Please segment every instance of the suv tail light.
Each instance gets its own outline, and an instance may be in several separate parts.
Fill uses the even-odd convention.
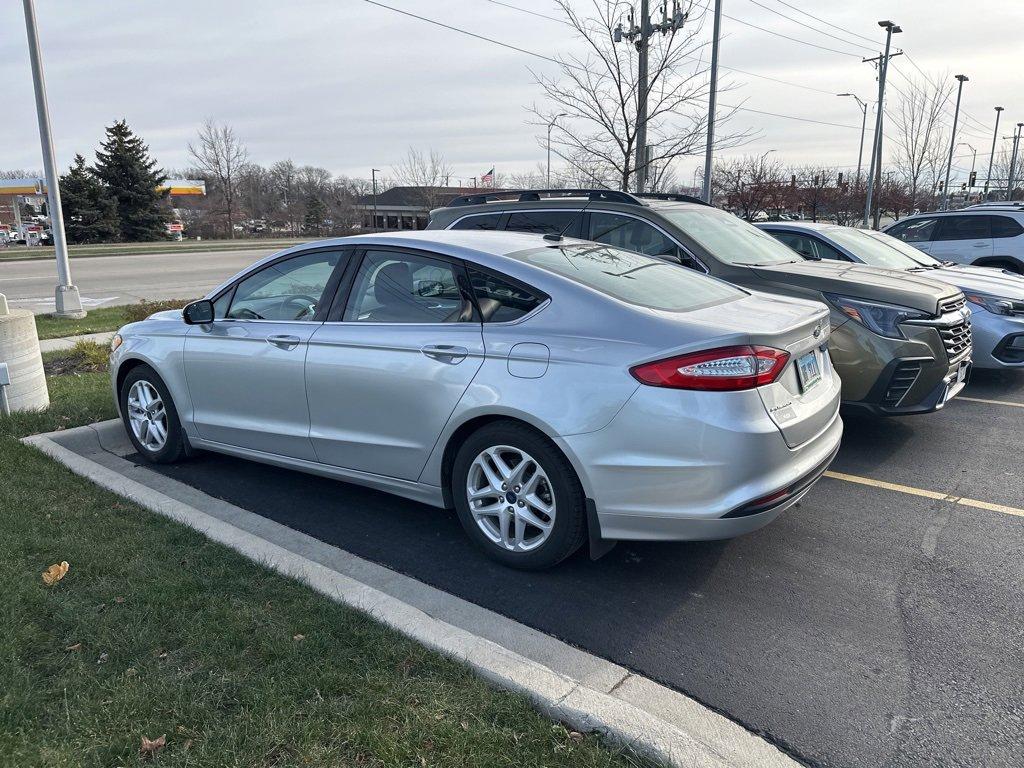
[[[764,346],[734,346],[702,351],[635,366],[629,372],[641,383],[653,386],[693,390],[734,391],[750,389],[776,381],[791,356],[786,351]]]

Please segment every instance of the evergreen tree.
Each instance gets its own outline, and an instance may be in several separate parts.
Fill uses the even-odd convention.
[[[71,244],[115,242],[120,238],[120,222],[115,201],[105,185],[99,180],[91,169],[86,167],[84,157],[77,155],[68,173],[60,178],[61,201],[67,239]]]
[[[319,197],[312,197],[307,200],[306,206],[306,210],[303,222],[303,230],[308,234],[319,236],[322,232],[326,217],[328,213],[328,209],[325,203]]]
[[[97,152],[96,174],[107,186],[116,201],[122,240],[130,242],[158,240],[167,238],[165,225],[169,218],[164,194],[156,191],[167,178],[149,155],[148,147],[131,131],[125,120],[119,120],[106,129],[106,138]]]

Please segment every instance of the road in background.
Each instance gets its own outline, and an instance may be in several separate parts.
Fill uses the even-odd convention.
[[[103,256],[73,260],[73,280],[78,287],[84,309],[133,303],[142,300],[199,297],[246,266],[280,249],[271,247],[232,251],[197,251],[173,253]],[[6,294],[10,306],[30,310],[38,314],[54,311],[55,266],[51,260],[0,262],[0,293]]]

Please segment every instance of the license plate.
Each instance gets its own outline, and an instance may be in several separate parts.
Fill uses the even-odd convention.
[[[811,351],[797,359],[797,369],[798,377],[802,390],[806,391],[821,381],[821,373],[815,352]]]
[[[966,363],[962,363],[957,372],[957,378],[956,380],[958,384],[965,382],[967,380],[969,367]]]

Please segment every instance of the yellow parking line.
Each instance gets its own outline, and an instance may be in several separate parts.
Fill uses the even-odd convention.
[[[1024,408],[1024,403],[1020,403],[1005,401],[960,396],[955,399],[958,400],[989,404],[1001,405],[1013,407]]]
[[[823,475],[834,479],[932,499],[943,500],[969,507],[983,509],[1020,517],[1024,517],[1024,509],[967,498],[952,495],[874,479],[832,471],[826,471]]]

